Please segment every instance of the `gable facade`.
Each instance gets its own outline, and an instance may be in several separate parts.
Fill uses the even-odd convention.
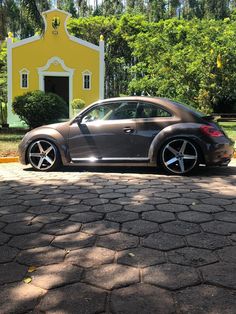
[[[84,100],[87,105],[99,99],[104,99],[104,43],[102,35],[98,46],[85,41],[73,36],[68,33],[66,25],[70,14],[64,11],[58,9],[54,9],[42,13],[45,25],[45,30],[42,35],[38,35],[16,42],[10,37],[7,39],[8,65],[8,123],[12,126],[16,126],[21,124],[19,117],[12,112],[12,103],[15,97],[23,94],[29,91],[38,90],[55,92],[65,99],[69,107],[69,116],[72,117],[72,109],[70,105],[73,99],[79,98]]]

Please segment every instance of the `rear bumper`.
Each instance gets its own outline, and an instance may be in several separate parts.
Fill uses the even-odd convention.
[[[207,166],[227,166],[233,157],[234,151],[233,142],[230,140],[226,139],[225,143],[210,144],[208,147],[208,151],[205,155],[205,162]]]

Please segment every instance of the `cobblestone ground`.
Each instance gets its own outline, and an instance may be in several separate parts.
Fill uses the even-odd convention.
[[[18,164],[1,164],[0,172],[0,313],[109,313],[146,314],[184,313],[235,314],[236,306],[236,166],[225,169],[200,169],[198,175],[191,177],[168,176],[151,171],[138,169],[122,171],[118,169],[101,170],[92,172],[74,168],[66,168],[56,173],[39,173]]]

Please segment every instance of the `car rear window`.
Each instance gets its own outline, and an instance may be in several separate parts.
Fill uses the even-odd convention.
[[[186,110],[186,109],[190,111],[196,115],[201,118],[205,116],[206,115],[201,112],[195,109],[193,106],[186,104],[181,103],[174,101],[175,102],[171,102],[176,105],[177,105],[177,106],[182,108]]]

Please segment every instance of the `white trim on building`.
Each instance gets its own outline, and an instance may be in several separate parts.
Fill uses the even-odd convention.
[[[39,82],[39,90],[45,91],[44,78],[46,76],[52,76],[69,77],[69,117],[73,116],[71,105],[70,105],[73,99],[73,81],[74,69],[67,67],[62,59],[56,56],[54,56],[48,60],[45,66],[38,68]],[[64,71],[58,72],[48,71],[49,67],[53,64],[56,65],[60,64],[60,65]]]
[[[100,50],[99,46],[93,44],[88,42],[81,39],[68,34],[70,40],[71,40],[77,43],[92,49],[98,51]]]
[[[91,90],[92,82],[92,73],[88,70],[86,70],[82,72],[83,79],[82,81],[83,87],[82,85],[83,90]]]
[[[8,116],[7,120],[11,122],[11,125],[21,125],[22,123],[18,116],[12,112],[12,97],[13,93],[12,90],[13,82],[12,53],[12,49],[18,47],[43,39],[44,34],[33,36],[14,43],[11,37],[7,38],[7,63],[8,75],[7,79],[8,89]],[[45,66],[38,68],[39,82],[39,89],[44,91],[44,76],[65,76],[69,77],[69,98],[70,104],[73,99],[73,80],[74,70],[66,66],[63,60],[56,56],[54,56],[48,60]],[[68,18],[72,15],[64,11],[57,9],[52,9],[42,13],[45,25],[45,33],[47,28],[47,22],[45,18],[47,13],[56,12],[54,13],[61,12],[67,15],[64,24],[64,28],[67,35],[70,40],[83,46],[87,47],[96,51],[99,53],[99,98],[102,99],[104,98],[104,81],[105,73],[104,50],[104,41],[102,37],[100,39],[99,46],[93,44],[76,37],[72,36],[69,34],[66,26]],[[59,63],[64,71],[58,72],[53,72],[47,71],[52,63]],[[70,106],[69,111],[71,117],[72,115],[72,110]],[[28,73],[28,88],[29,86],[29,71]],[[90,90],[92,82],[90,77]],[[22,87],[22,81],[21,84]]]
[[[23,89],[28,89],[29,87],[29,70],[25,68],[23,68],[23,69],[19,71],[20,77],[20,88]]]
[[[70,40],[71,40],[82,45],[95,50],[98,51],[99,51],[99,46],[93,44],[81,39],[76,37],[69,34],[67,28],[67,22],[68,20],[71,16],[71,14],[62,10],[56,9],[52,9],[42,13],[43,18],[45,26],[45,32],[46,34],[47,26],[47,22],[45,16],[47,13],[56,12],[54,13],[58,12],[66,14],[67,16],[64,23],[64,28],[66,33]]]
[[[40,39],[41,39],[41,36],[40,35],[36,35],[31,37],[30,37],[19,41],[14,43],[12,43],[12,48],[18,47],[26,44],[31,43]]]
[[[12,38],[8,37],[10,38],[7,38],[7,77],[8,95],[7,114],[7,121],[10,121],[14,120],[14,116],[15,116],[12,111],[12,47],[13,45]]]
[[[100,57],[99,66],[99,97],[100,99],[104,99],[104,86],[105,70],[105,66],[104,55],[105,57],[104,48],[104,41],[102,37],[99,42]]]

